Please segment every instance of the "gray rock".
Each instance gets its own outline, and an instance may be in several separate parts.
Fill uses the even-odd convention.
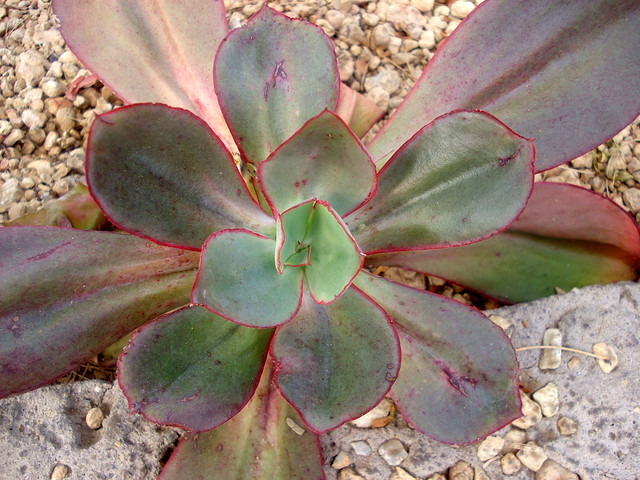
[[[9,178],[4,184],[0,190],[0,214],[8,211],[12,205],[20,199],[22,195],[22,190],[19,184],[19,180],[15,178]]]
[[[43,64],[44,59],[40,53],[32,50],[29,50],[19,54],[16,64],[16,71],[17,77],[23,79],[27,87],[32,87],[37,86],[44,76],[45,72]]]
[[[381,87],[388,93],[391,95],[399,89],[401,85],[401,80],[399,74],[394,70],[384,68],[376,76],[368,77],[365,81],[365,90],[370,91],[377,87]]]
[[[365,441],[359,441],[351,443],[353,450],[356,454],[357,455],[362,456],[366,456],[370,455],[372,450],[371,449],[370,445]]]
[[[379,446],[378,452],[386,462],[389,466],[397,466],[401,464],[404,459],[409,455],[401,441],[394,438],[386,441]]]
[[[152,424],[139,415],[132,416],[128,414],[127,402],[118,387],[106,382],[92,380],[64,385],[51,386],[10,399],[0,400],[0,442],[5,448],[5,454],[0,466],[0,479],[19,478],[25,480],[49,479],[53,470],[58,465],[66,466],[70,470],[69,478],[82,479],[119,479],[144,480],[157,477],[160,469],[160,461],[177,439],[177,433],[173,430]],[[85,415],[93,406],[99,406],[107,413],[100,430],[92,430],[86,425]]]
[[[628,205],[630,209],[634,212],[640,212],[640,189],[636,188],[629,188],[628,190],[624,191],[623,195],[623,199],[626,205]]]

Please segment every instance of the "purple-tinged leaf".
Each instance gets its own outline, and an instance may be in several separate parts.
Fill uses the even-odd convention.
[[[4,224],[6,226],[21,226],[30,225],[68,227],[87,230],[98,230],[107,224],[107,218],[91,196],[86,186],[81,183],[77,183],[73,190],[60,198],[47,203],[43,208],[19,218]]]
[[[238,413],[251,398],[260,378],[273,330],[244,327],[228,321],[199,306],[188,306],[165,315],[145,325],[136,331],[118,361],[118,378],[133,413],[141,412],[147,419],[161,424],[178,426],[189,430],[202,431],[212,429],[225,422]]]
[[[119,96],[128,103],[162,103],[188,110],[204,119],[232,152],[235,147],[229,131],[223,119],[213,87],[213,66],[216,50],[228,32],[223,1],[197,0],[178,2],[170,0],[54,0],[52,4],[54,12],[61,22],[60,30],[66,42],[79,59]]]
[[[640,234],[634,220],[612,201],[593,192],[570,185],[550,183],[536,183],[527,206],[519,218],[505,231],[491,238],[467,246],[438,250],[390,253],[367,257],[366,262],[373,265],[397,266],[425,272],[445,278],[506,302],[520,302],[529,301],[556,293],[556,287],[566,291],[576,287],[637,279],[640,262]]]
[[[491,113],[520,135],[536,139],[536,171],[542,171],[566,162],[590,150],[614,135],[634,119],[640,111],[640,5],[637,0],[487,0],[473,11],[441,46],[404,102],[368,147],[379,168],[423,125],[443,114],[456,109],[480,109]]]
[[[365,413],[379,403],[392,385],[400,366],[400,351],[397,333],[384,310],[357,288],[351,287],[341,297],[330,305],[320,305],[314,302],[308,294],[303,295],[302,307],[294,319],[277,330],[270,350],[276,366],[276,382],[283,395],[300,413],[306,424],[316,432],[325,432]]]
[[[250,228],[264,233],[273,231],[274,220],[265,213],[252,198],[229,152],[205,123],[188,111],[157,104],[138,104],[118,109],[99,116],[92,126],[88,143],[87,176],[91,192],[114,224],[136,234],[167,245],[199,250],[212,232],[229,228]]]
[[[260,328],[276,326],[290,320],[299,309],[302,291],[303,273],[301,269],[285,269],[283,274],[279,274],[274,263],[275,241],[247,230],[224,230],[211,235],[203,247],[198,274],[192,292],[192,302],[204,306],[213,312],[238,324]]]
[[[283,142],[297,131],[308,120],[326,109],[334,110],[338,99],[339,79],[335,55],[331,41],[320,28],[304,21],[291,19],[266,6],[249,20],[246,26],[232,30],[222,43],[216,56],[214,72],[215,89],[227,122],[245,160],[256,165],[263,160]]]
[[[368,254],[389,251],[427,249],[465,244],[486,238],[507,227],[523,209],[532,189],[534,152],[533,142],[517,135],[491,116],[481,112],[457,111],[442,116],[423,128],[401,148],[379,173],[378,189],[374,198],[363,207],[345,218],[361,249]]]
[[[183,480],[204,479],[229,480],[252,479],[287,480],[324,480],[321,451],[318,436],[304,428],[299,416],[272,385],[272,363],[267,360],[262,378],[253,398],[240,413],[224,424],[214,430],[189,436],[183,438],[159,476],[159,480]]]
[[[410,423],[421,432],[440,442],[459,445],[471,443],[501,428],[519,416],[521,404],[518,389],[516,356],[509,340],[502,330],[477,310],[434,294],[391,282],[367,273],[361,273],[354,282],[387,312],[394,322],[400,336],[402,352],[402,367],[391,391],[392,398]]]
[[[384,116],[385,112],[373,102],[363,95],[352,89],[342,82],[340,88],[338,104],[335,111],[345,122],[358,138],[362,138],[371,128],[377,122]]]
[[[0,364],[3,380],[0,386],[0,397],[36,388],[72,370],[148,320],[189,302],[189,291],[194,280],[198,255],[192,252],[165,247],[125,234],[45,227],[7,227],[0,230]]]
[[[326,202],[318,200],[310,200],[284,212],[280,218],[277,233],[276,266],[280,272],[293,268],[304,266],[304,274],[309,291],[316,302],[325,304],[333,301],[345,291],[362,267],[365,257],[341,219]]]
[[[374,195],[376,187],[376,169],[368,154],[360,142],[336,114],[326,110],[308,122],[258,166],[258,178],[260,187],[274,211],[281,213],[287,209],[312,198],[328,202],[339,215],[343,216],[364,204]]]

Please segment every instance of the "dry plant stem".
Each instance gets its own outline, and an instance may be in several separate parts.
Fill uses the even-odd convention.
[[[597,355],[584,351],[567,347],[555,346],[530,346],[526,347],[515,348],[516,352],[528,350],[541,349],[558,349],[571,352],[576,353],[595,358],[605,360],[610,360],[608,356]]]

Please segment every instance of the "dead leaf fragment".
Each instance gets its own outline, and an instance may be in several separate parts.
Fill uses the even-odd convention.
[[[592,350],[595,355],[598,355],[607,358],[598,358],[597,361],[600,367],[605,373],[609,373],[615,369],[618,364],[618,358],[616,353],[614,349],[610,346],[604,343],[598,343],[593,345]]]

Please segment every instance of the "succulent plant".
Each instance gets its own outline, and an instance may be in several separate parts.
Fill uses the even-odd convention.
[[[513,261],[550,259],[533,284],[537,296],[558,285],[559,272],[571,271],[570,283],[634,278],[640,261],[640,239],[634,222],[608,200],[565,186],[533,184],[533,173],[562,163],[605,140],[635,118],[640,106],[627,100],[640,81],[640,54],[636,48],[640,9],[636,1],[571,2],[486,0],[443,45],[405,101],[366,148],[359,139],[381,116],[375,106],[340,82],[332,43],[317,26],[286,17],[265,5],[244,27],[227,32],[223,2],[204,0],[166,4],[152,0],[53,0],[66,41],[85,64],[129,104],[97,117],[90,133],[85,170],[91,195],[118,231],[92,231],[49,226],[15,226],[0,229],[0,367],[3,397],[48,383],[135,330],[118,363],[119,381],[132,409],[153,421],[190,430],[160,476],[192,478],[214,472],[217,478],[323,478],[317,436],[367,412],[389,393],[412,425],[432,438],[451,444],[470,444],[520,416],[516,355],[505,333],[477,310],[454,301],[372,275],[368,265],[398,265],[451,278],[509,301],[528,294],[526,280],[502,294],[519,269]],[[624,87],[611,78],[600,56],[616,51],[613,68],[630,81]],[[579,215],[585,210],[617,230],[585,228]],[[594,114],[596,93],[607,85],[610,95]],[[586,25],[597,38],[585,41]],[[555,224],[541,219],[540,212],[553,216]]]

